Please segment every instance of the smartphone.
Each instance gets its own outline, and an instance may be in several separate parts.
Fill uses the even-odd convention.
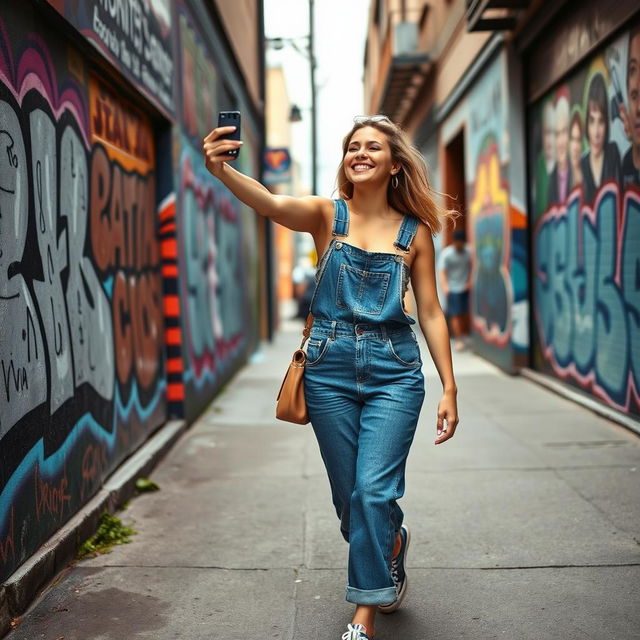
[[[229,126],[235,126],[236,128],[233,132],[220,136],[220,139],[241,140],[241,115],[239,111],[220,111],[218,115],[218,127]],[[237,158],[239,154],[240,148],[231,150],[224,154]]]

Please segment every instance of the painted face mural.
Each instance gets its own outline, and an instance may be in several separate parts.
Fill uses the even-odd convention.
[[[535,213],[533,237],[535,332],[534,349],[535,366],[557,376],[622,411],[638,415],[640,407],[640,288],[637,275],[640,271],[640,249],[636,240],[640,235],[640,154],[636,151],[640,133],[638,106],[640,36],[637,24],[590,59],[563,83],[570,100],[569,152],[571,172],[571,188],[566,194],[560,190],[561,178],[555,170],[545,175],[540,174],[540,164],[533,179],[548,182],[546,203],[539,193],[532,207]],[[532,110],[533,119],[544,119],[544,98]],[[536,140],[532,137],[530,143],[535,153]]]
[[[582,130],[579,113],[576,113],[576,118],[572,119],[569,142],[571,171],[573,178],[571,186],[572,187],[582,182],[581,177],[580,164],[582,152],[583,142]]]
[[[567,98],[561,95],[556,105],[556,161],[559,171],[566,171],[568,166],[569,127],[569,106]]]
[[[599,157],[602,153],[605,141],[605,136],[606,130],[605,121],[606,117],[598,105],[594,103],[590,103],[588,108],[587,127],[587,138],[590,150],[592,155]]]
[[[627,73],[627,116],[628,120],[627,131],[637,156],[640,151],[640,30],[636,29],[630,34],[630,38],[628,50]]]
[[[555,161],[555,145],[556,141],[555,136],[555,111],[553,103],[549,102],[545,105],[544,112],[543,137],[543,146],[547,169],[551,170]]]

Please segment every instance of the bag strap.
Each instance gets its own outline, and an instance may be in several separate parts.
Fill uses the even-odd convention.
[[[309,312],[307,317],[303,331],[303,338],[300,347],[301,350],[303,348],[305,343],[309,337],[310,333],[313,323],[314,318],[311,312]]]

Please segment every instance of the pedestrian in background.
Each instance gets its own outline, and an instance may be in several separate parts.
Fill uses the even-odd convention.
[[[443,292],[446,297],[446,313],[450,320],[451,328],[455,341],[455,347],[457,351],[464,349],[465,344],[463,338],[468,321],[469,303],[469,293],[471,285],[471,270],[472,264],[471,251],[466,243],[466,232],[462,229],[454,229],[453,234],[453,242],[442,250],[440,258],[440,281]]]
[[[338,171],[339,199],[333,200],[316,196],[299,197],[271,194],[263,185],[227,165],[228,151],[239,148],[243,142],[219,138],[233,130],[232,126],[214,129],[203,141],[207,169],[256,212],[290,229],[312,233],[318,254],[317,282],[310,305],[314,320],[308,342],[304,381],[307,409],[329,480],[331,494],[343,538],[349,543],[348,580],[344,597],[357,606],[341,640],[373,640],[375,613],[397,610],[407,591],[406,558],[411,535],[397,501],[405,491],[405,466],[425,394],[420,349],[412,327],[416,320],[406,313],[403,301],[410,279],[416,299],[419,322],[444,387],[437,411],[436,444],[441,444],[453,436],[458,423],[457,396],[447,324],[437,296],[433,235],[441,230],[444,217],[453,217],[458,213],[441,209],[428,183],[426,166],[420,152],[410,145],[403,131],[385,116],[361,116],[343,140],[343,158]]]
[[[304,255],[292,271],[292,278],[294,285],[294,293],[297,304],[297,309],[294,317],[299,319],[306,320],[310,309],[310,304],[315,286],[315,270],[309,257]]]

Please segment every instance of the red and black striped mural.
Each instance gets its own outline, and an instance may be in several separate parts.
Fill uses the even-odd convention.
[[[178,254],[175,195],[171,194],[162,201],[158,209],[159,217],[159,231],[162,272],[164,283],[164,290],[163,303],[165,323],[165,327],[167,386],[167,398],[170,416],[184,417],[184,405],[185,395],[183,377],[183,364],[181,352],[182,338],[180,315],[178,264]]]

